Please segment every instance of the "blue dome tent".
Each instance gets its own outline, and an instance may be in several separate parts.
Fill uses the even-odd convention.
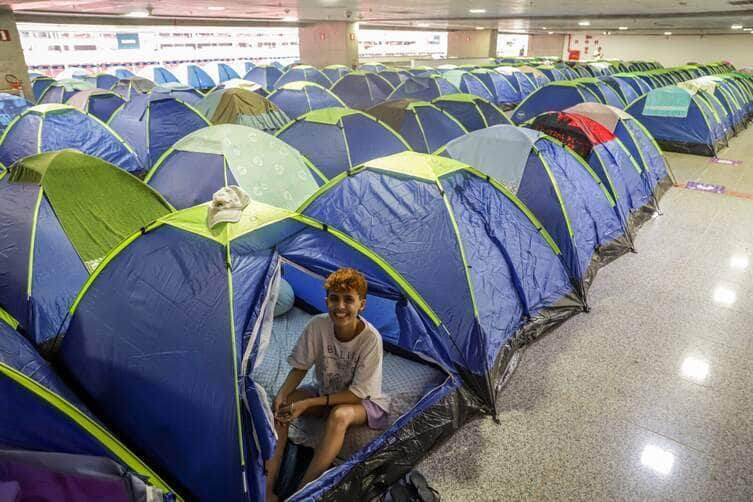
[[[126,77],[121,79],[113,86],[112,91],[118,94],[126,100],[130,100],[133,94],[148,94],[156,86],[152,81],[142,77]]]
[[[239,73],[229,64],[221,62],[213,62],[204,66],[203,70],[205,71],[214,82],[218,84],[233,79],[239,79],[240,77]]]
[[[460,122],[451,115],[431,103],[418,101],[402,100],[384,102],[366,111],[378,120],[385,123],[402,136],[414,151],[422,153],[433,153],[448,142],[467,133],[467,131]]]
[[[96,403],[99,414],[156,469],[178,486],[178,494],[186,499],[253,502],[265,499],[264,460],[271,456],[275,444],[268,391],[278,385],[273,367],[300,330],[286,330],[287,318],[276,321],[272,314],[282,272],[301,300],[321,302],[322,277],[347,264],[363,272],[369,284],[369,301],[383,308],[362,314],[386,333],[399,334],[395,347],[434,362],[434,366],[386,353],[382,387],[401,392],[387,430],[368,437],[340,464],[286,499],[296,501],[326,498],[371,500],[416,464],[434,444],[454,433],[469,407],[443,349],[447,339],[432,308],[391,264],[341,232],[331,230],[313,219],[251,200],[238,223],[222,224],[220,231],[206,227],[208,205],[195,206],[160,219],[134,235],[100,267],[78,297],[66,334],[60,337],[58,359],[87,400]],[[295,315],[305,323],[312,315],[295,308]],[[125,304],[119,299],[122,291],[129,291],[131,300]],[[372,484],[359,482],[365,476],[381,480]]]
[[[268,91],[272,91],[277,80],[282,76],[283,72],[275,66],[271,65],[260,65],[253,68],[246,73],[242,79],[256,83]]]
[[[358,70],[368,72],[380,72],[386,70],[387,66],[383,64],[379,63],[366,63],[358,65]]]
[[[147,492],[157,502],[172,501],[171,488],[149,467],[102,425],[50,366],[14,328],[14,321],[0,309],[0,391],[7,412],[0,414],[0,469],[4,483],[17,491],[10,500],[85,500],[99,500],[103,499],[136,502],[147,499]]]
[[[504,185],[526,205],[549,233],[561,251],[562,258],[572,282],[578,287],[581,297],[585,298],[587,289],[599,267],[631,249],[625,237],[625,230],[613,208],[614,202],[594,172],[574,153],[568,150],[559,142],[537,131],[508,125],[500,125],[472,132],[450,142],[441,150],[440,154],[470,165]]]
[[[559,111],[583,102],[596,102],[600,104],[601,100],[592,91],[572,81],[558,81],[546,85],[538,89],[525,98],[514,110],[512,114],[513,123],[519,124],[523,123],[542,113],[552,111]]]
[[[176,75],[163,66],[153,65],[142,68],[138,72],[138,76],[146,78],[158,85],[168,83],[178,83],[180,82]]]
[[[206,91],[215,87],[217,83],[203,68],[195,64],[182,64],[173,70],[173,74],[177,77],[178,81],[183,84],[201,91]]]
[[[300,81],[312,82],[328,88],[333,84],[328,77],[320,70],[310,65],[298,65],[291,68],[281,75],[274,83],[274,87],[276,88],[291,82]]]
[[[428,76],[414,76],[404,81],[388,96],[387,100],[409,99],[425,101],[430,101],[442,95],[459,93],[459,89],[446,80],[436,75]]]
[[[360,71],[353,71],[342,77],[331,86],[330,90],[342,100],[348,107],[361,110],[365,110],[385,101],[394,89],[388,81],[376,73]]]
[[[513,87],[509,80],[502,75],[490,69],[478,69],[471,72],[474,75],[492,92],[493,99],[489,100],[502,109],[511,109],[521,101],[522,97],[518,91]]]
[[[330,179],[360,164],[376,158],[411,149],[403,138],[389,127],[363,112],[344,108],[327,108],[310,112],[296,119],[278,132],[278,137],[298,150],[319,169],[326,178]]]
[[[176,98],[190,105],[195,105],[205,97],[203,93],[196,88],[179,83],[169,83],[155,86],[150,92],[155,96],[163,96]]]
[[[674,151],[699,155],[713,156],[726,145],[726,140],[724,128],[711,105],[704,99],[702,91],[694,93],[676,86],[670,86],[652,90],[632,103],[625,111],[643,124],[663,150]]]
[[[619,73],[607,78],[612,78],[621,83],[629,85],[635,92],[639,97],[651,91],[652,87],[645,83],[642,79],[635,75],[631,74],[625,74]],[[628,104],[629,104],[633,101],[629,101]]]
[[[628,237],[632,243],[636,229],[655,213],[656,201],[651,178],[632,156],[623,143],[609,130],[590,118],[573,113],[557,112],[549,112],[540,115],[525,125],[545,133],[559,140],[569,147],[583,159],[597,175],[615,202],[615,209],[625,228]]]
[[[113,75],[105,73],[99,73],[87,76],[83,79],[87,82],[91,84],[95,87],[100,89],[109,90],[117,83],[120,77]]]
[[[69,98],[80,91],[94,89],[93,85],[85,81],[76,79],[58,80],[48,86],[44,91],[36,104],[54,104],[52,103],[62,104],[66,103]]]
[[[626,81],[612,76],[602,77],[599,79],[614,90],[626,105],[630,103],[639,97],[639,93]]]
[[[131,78],[136,76],[136,74],[132,71],[131,70],[126,68],[121,67],[114,70],[114,74],[118,79]]]
[[[295,149],[274,136],[246,126],[231,124],[223,124],[200,129],[183,138],[167,151],[149,173],[145,181],[164,196],[173,207],[182,209],[211,200],[214,193],[225,185],[237,185],[244,189],[254,200],[278,207],[294,210],[312,194],[324,180],[310,163]]]
[[[40,98],[46,89],[55,82],[55,79],[45,76],[35,77],[31,82],[31,84],[34,101],[35,103],[39,101]]]
[[[4,93],[0,93],[0,132],[1,134],[12,120],[21,113],[32,106],[32,103],[22,97],[11,94]]]
[[[68,99],[66,103],[94,116],[106,123],[117,109],[125,103],[125,99],[115,92],[98,89],[87,90],[79,91]]]
[[[464,70],[450,70],[443,73],[442,77],[458,88],[460,92],[477,96],[488,101],[494,101],[494,97],[491,90],[474,74]]]
[[[519,346],[584,308],[568,277],[554,242],[532,213],[506,188],[468,165],[443,157],[412,152],[403,152],[370,161],[328,183],[299,211],[371,249],[394,268],[431,306],[447,332],[446,349],[453,365],[459,370],[465,383],[488,411],[494,413],[496,395],[501,378]],[[409,340],[401,341],[400,346],[410,345]]]
[[[0,180],[0,252],[4,258],[0,263],[0,305],[17,320],[27,337],[37,346],[47,345],[61,327],[67,312],[88,275],[107,254],[124,239],[151,221],[170,212],[171,208],[159,195],[136,178],[102,160],[71,150],[62,150],[25,157],[9,167],[9,173]]]
[[[109,123],[113,130],[120,134],[134,149],[141,164],[146,171],[158,160],[160,156],[178,140],[194,130],[210,125],[209,121],[199,112],[183,101],[166,96],[154,95],[136,95],[114,114]]]
[[[351,71],[352,71],[349,67],[341,64],[334,64],[323,67],[322,71],[332,83],[336,82],[337,80]]]
[[[522,100],[537,89],[539,86],[535,81],[531,80],[528,75],[517,68],[506,66],[502,66],[494,69],[497,72],[505,77],[520,95],[520,99]]]
[[[294,119],[304,114],[314,110],[331,107],[347,107],[343,101],[329,90],[315,83],[298,81],[289,83],[279,87],[272,93],[267,98],[276,105],[289,117]]]
[[[675,183],[669,165],[657,143],[648,131],[640,122],[624,111],[610,106],[593,103],[583,103],[564,111],[587,117],[597,122],[609,130],[619,139],[642,168],[658,199]]]
[[[571,81],[585,87],[598,97],[601,103],[622,109],[626,104],[615,90],[600,79],[594,78],[584,79],[586,78],[573,81]]]
[[[511,123],[504,113],[491,103],[477,96],[469,94],[451,94],[436,98],[431,103],[447,112],[460,122],[468,132],[495,125]]]
[[[64,149],[74,149],[109,162],[130,173],[139,173],[144,170],[133,149],[112,129],[95,117],[68,105],[49,104],[35,106],[27,109],[14,119],[5,130],[0,140],[0,165],[8,167],[18,160],[30,155]]]
[[[395,89],[403,82],[411,77],[411,74],[407,71],[399,69],[394,69],[388,68],[388,69],[378,72],[378,74],[390,83]]]

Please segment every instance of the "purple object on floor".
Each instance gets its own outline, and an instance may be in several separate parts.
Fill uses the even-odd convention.
[[[688,181],[685,186],[686,189],[702,191],[714,193],[724,193],[725,187],[721,185],[710,184],[702,183],[698,182]]]
[[[724,159],[716,157],[712,157],[708,162],[725,165],[736,166],[740,165],[744,162],[740,160],[726,159]]]

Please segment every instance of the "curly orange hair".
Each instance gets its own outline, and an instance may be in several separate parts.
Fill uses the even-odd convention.
[[[367,282],[362,274],[358,270],[351,268],[341,268],[330,274],[325,281],[324,286],[327,292],[334,291],[340,293],[351,289],[356,291],[362,299],[366,299],[367,289]]]

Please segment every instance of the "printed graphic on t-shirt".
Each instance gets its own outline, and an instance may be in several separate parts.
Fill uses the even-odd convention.
[[[356,354],[343,348],[339,348],[333,344],[327,344],[326,349],[326,354],[324,358],[324,369],[323,374],[324,378],[323,387],[329,391],[346,389],[352,382],[356,367]]]

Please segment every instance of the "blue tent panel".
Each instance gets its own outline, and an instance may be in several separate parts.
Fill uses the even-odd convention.
[[[244,501],[240,446],[235,393],[237,382],[234,376],[230,327],[228,279],[224,248],[217,243],[165,225],[147,234],[122,251],[91,286],[72,319],[60,351],[61,361],[87,397],[98,403],[100,414],[126,442],[142,453],[150,463],[173,478],[195,499]],[[145,315],[121,315],[121,297],[100,291],[104,287],[128,292],[129,311]],[[118,318],[117,324],[108,320]]]
[[[225,180],[224,156],[215,154],[174,150],[163,160],[162,167],[156,171],[149,181],[149,185],[159,192],[174,208],[185,208],[209,201],[217,188],[226,184]],[[180,169],[169,169],[169,165],[180,165]],[[234,179],[228,179],[227,184],[234,184]],[[227,175],[232,178],[232,173],[227,169]]]

